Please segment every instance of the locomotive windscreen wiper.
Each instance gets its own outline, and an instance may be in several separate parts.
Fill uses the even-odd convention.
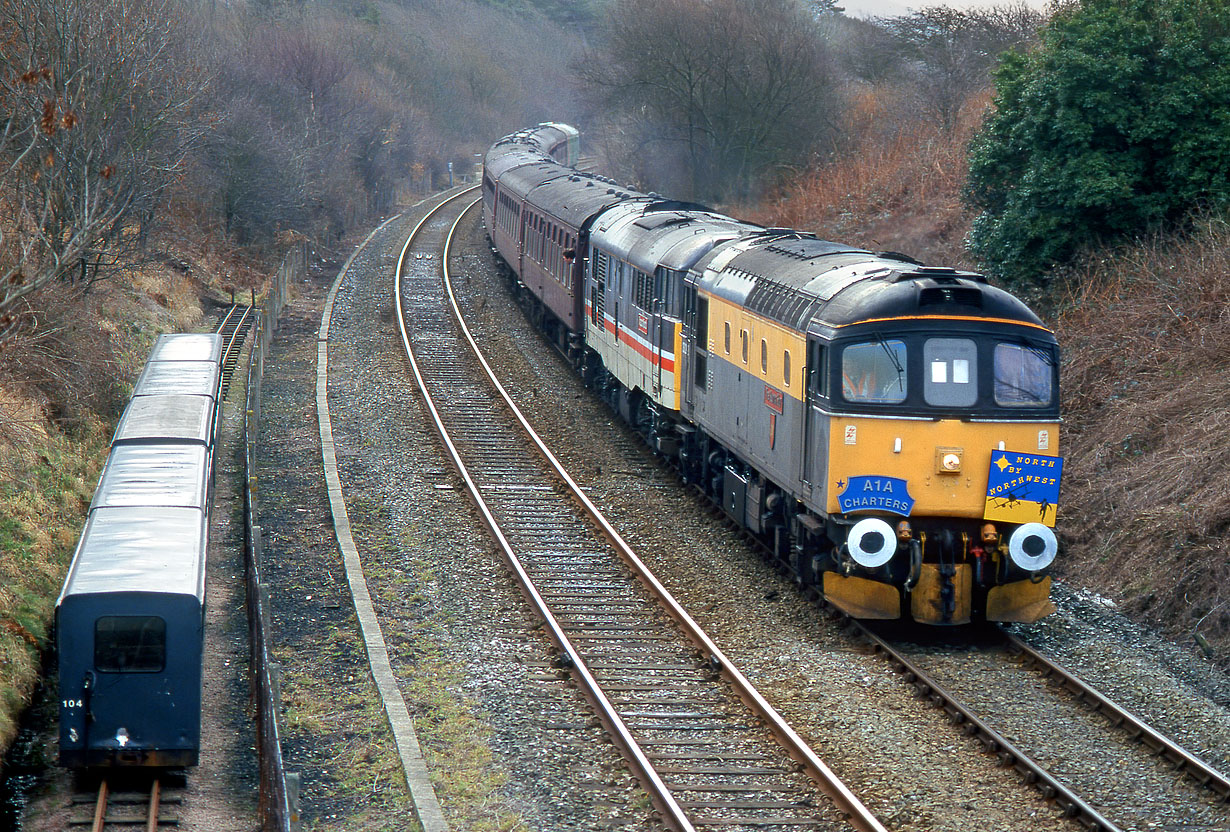
[[[903,375],[904,377],[904,370],[894,351],[879,333],[874,333],[877,342],[888,356],[897,374],[897,382],[900,390],[904,390]]]
[[[1020,346],[1036,356],[1048,366],[1053,367],[1057,364],[1052,350],[1027,343],[1025,343]]]

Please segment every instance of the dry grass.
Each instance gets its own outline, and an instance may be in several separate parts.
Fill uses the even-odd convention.
[[[900,251],[934,265],[972,266],[963,244],[970,219],[959,198],[966,176],[966,147],[989,101],[989,92],[968,101],[954,130],[945,131],[929,120],[902,120],[909,105],[888,88],[868,87],[855,95],[850,111],[851,135],[860,137],[857,144],[841,155],[814,168],[785,188],[775,201],[741,214],[763,224],[814,230],[823,237],[872,249]]]
[[[1219,662],[1230,665],[1230,566],[1225,539],[1230,524],[1230,373],[1230,226],[1224,220],[1205,220],[1183,238],[1157,237],[1091,260],[1073,276],[1071,293],[1057,325],[1064,348],[1066,463],[1063,508],[1068,574],[1098,586],[1133,611],[1185,641],[1199,633]]]

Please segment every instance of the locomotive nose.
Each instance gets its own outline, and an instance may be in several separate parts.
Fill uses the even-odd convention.
[[[1057,540],[1053,531],[1048,527],[1040,523],[1026,523],[1016,529],[1009,538],[1009,553],[1012,560],[1021,569],[1032,572],[1045,568],[1052,563],[1057,553]]]

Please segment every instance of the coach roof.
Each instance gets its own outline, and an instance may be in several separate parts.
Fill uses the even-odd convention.
[[[110,507],[96,509],[90,515],[75,554],[58,604],[68,597],[95,593],[140,592],[195,596],[200,602],[204,596],[207,521],[205,513],[199,509],[187,508]]]
[[[220,362],[222,355],[222,336],[215,334],[166,334],[159,336],[147,361],[157,361],[182,360]]]

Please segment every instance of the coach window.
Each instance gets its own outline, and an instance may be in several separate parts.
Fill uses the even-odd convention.
[[[969,407],[976,403],[978,396],[976,368],[977,364],[977,350],[974,342],[968,339],[930,338],[924,344],[924,399],[928,405],[943,407]]]
[[[731,352],[731,325],[729,321],[726,321],[724,325],[724,344],[725,352],[728,356]]]
[[[1042,349],[1018,344],[1001,343],[996,345],[994,353],[994,397],[997,405],[1009,407],[1044,407],[1051,403],[1053,394],[1052,387],[1054,359],[1051,353]]]
[[[847,401],[861,403],[888,404],[904,402],[907,394],[907,381],[906,377],[907,355],[905,343],[899,340],[878,339],[870,342],[849,345],[843,349],[841,363],[843,395]]]
[[[783,379],[785,387],[789,387],[791,383],[790,379],[791,373],[791,356],[789,350],[785,350],[783,353]]]
[[[162,618],[154,616],[102,616],[95,622],[94,664],[97,671],[123,673],[147,672],[151,673],[160,672],[165,668],[166,648],[166,624]]]

